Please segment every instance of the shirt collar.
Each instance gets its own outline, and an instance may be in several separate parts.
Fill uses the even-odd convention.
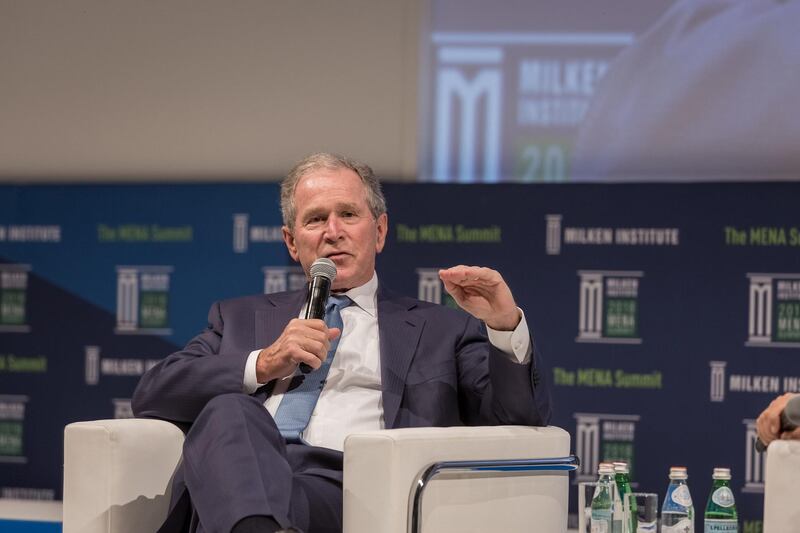
[[[357,305],[371,316],[375,317],[377,312],[377,303],[376,299],[378,284],[377,274],[374,271],[372,278],[366,283],[358,287],[353,288],[342,294],[348,296]]]

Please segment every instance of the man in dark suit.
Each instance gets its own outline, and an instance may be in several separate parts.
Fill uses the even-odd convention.
[[[550,419],[550,402],[545,373],[522,314],[501,274],[488,268],[461,266],[439,271],[446,289],[467,313],[396,295],[378,283],[374,258],[383,248],[388,228],[385,200],[371,168],[338,155],[316,154],[298,163],[281,185],[284,239],[290,254],[307,272],[316,258],[325,257],[335,262],[337,273],[332,289],[338,306],[327,313],[339,322],[299,319],[307,291],[252,296],[214,303],[206,330],[144,375],[132,399],[136,416],[163,418],[188,427],[182,464],[175,478],[171,513],[161,531],[235,532],[299,530],[310,533],[342,531],[342,450],[345,437],[350,433],[388,428],[432,426],[506,424],[545,425]],[[305,420],[292,430],[291,425],[315,375],[319,377]],[[301,362],[313,369],[308,375],[297,370]]]

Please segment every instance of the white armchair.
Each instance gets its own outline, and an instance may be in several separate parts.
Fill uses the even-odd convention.
[[[798,480],[800,480],[800,440],[777,440],[770,443],[767,449],[765,476],[764,522],[764,533],[781,533],[800,532],[800,506],[798,506]]]
[[[63,532],[68,533],[136,533],[155,532],[165,518],[168,510],[172,477],[182,453],[183,433],[174,425],[164,421],[139,419],[80,421],[66,426],[64,438],[64,471]]]
[[[523,531],[566,532],[569,473],[576,465],[575,457],[569,457],[569,433],[556,427],[502,426],[400,429],[352,435],[345,441],[344,468],[344,533],[406,533],[415,526],[426,532]],[[156,530],[166,516],[173,472],[180,461],[183,433],[170,423],[154,420],[128,419],[71,423],[65,429],[63,533],[144,533]]]

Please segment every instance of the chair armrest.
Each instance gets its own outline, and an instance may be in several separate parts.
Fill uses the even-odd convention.
[[[796,531],[800,520],[800,508],[797,503],[797,484],[800,477],[800,440],[776,440],[768,444],[765,473],[764,526],[764,533],[778,533],[790,531]]]
[[[63,533],[138,533],[156,531],[166,516],[168,510],[172,477],[181,456],[184,435],[175,425],[165,421],[141,419],[121,419],[71,423],[66,426],[64,436],[64,482]]]
[[[409,501],[414,483],[427,467],[436,462],[499,459],[557,458],[569,455],[570,438],[566,431],[553,427],[495,426],[491,427],[416,428],[389,430],[350,435],[345,441],[344,462],[344,530],[350,533],[406,533],[408,529]],[[476,479],[472,475],[454,474],[432,481],[426,490],[421,517],[424,531],[512,531],[529,530],[534,523],[540,531],[557,532],[566,530],[568,487],[568,472],[545,472],[530,478],[511,471],[505,475]]]

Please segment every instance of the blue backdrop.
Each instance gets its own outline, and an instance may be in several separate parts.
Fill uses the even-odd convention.
[[[754,418],[777,393],[800,390],[800,227],[796,206],[800,183],[754,184],[528,185],[386,185],[390,225],[387,247],[377,262],[380,281],[400,292],[451,306],[435,274],[436,269],[461,263],[490,266],[503,272],[526,315],[554,383],[555,424],[568,430],[583,464],[575,480],[593,479],[600,459],[630,460],[638,489],[664,494],[669,465],[687,465],[696,508],[704,508],[714,466],[732,467],[735,494],[745,528],[760,528],[764,478],[762,458],[752,448]],[[61,498],[62,427],[72,421],[130,416],[130,397],[141,372],[203,329],[208,306],[216,299],[295,287],[304,281],[281,242],[277,184],[229,184],[221,185],[0,186],[0,497]]]

